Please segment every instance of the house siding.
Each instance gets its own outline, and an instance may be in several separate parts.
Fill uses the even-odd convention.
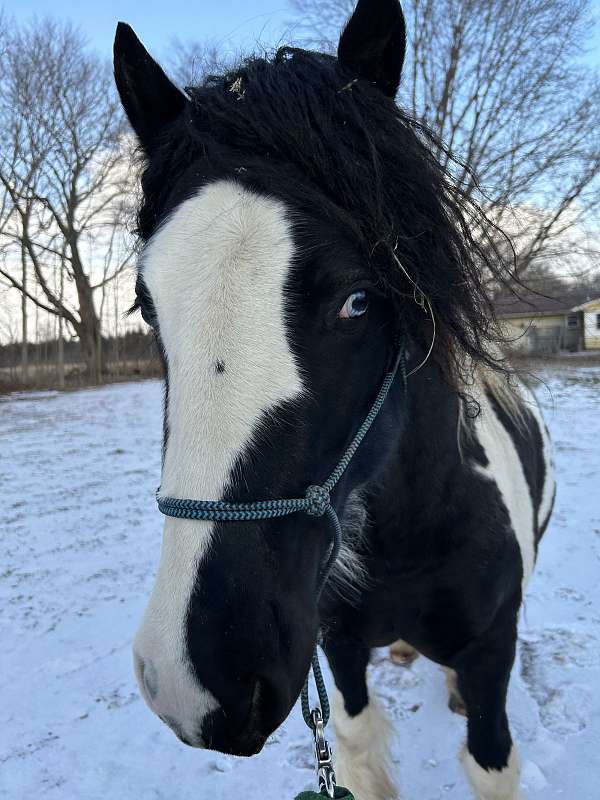
[[[586,350],[600,349],[600,329],[598,326],[598,315],[600,315],[600,302],[586,305],[584,313],[584,345]]]
[[[539,353],[552,353],[557,352],[561,349],[577,349],[581,346],[582,334],[582,314],[579,315],[577,328],[569,328],[567,324],[568,314],[563,314],[538,316],[519,315],[512,317],[505,316],[502,320],[502,324],[512,349],[520,352]]]

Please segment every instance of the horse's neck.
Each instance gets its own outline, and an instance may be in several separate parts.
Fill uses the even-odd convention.
[[[436,364],[430,364],[415,374],[408,380],[404,426],[398,445],[387,467],[384,483],[388,497],[395,497],[395,504],[403,505],[402,511],[413,514],[419,508],[432,507],[442,502],[442,493],[449,483],[459,480],[465,465],[465,453],[459,440],[459,413],[460,401],[455,391],[444,380]]]

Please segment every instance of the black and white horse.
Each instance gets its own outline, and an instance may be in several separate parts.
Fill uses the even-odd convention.
[[[306,486],[324,481],[364,417],[378,389],[400,335],[405,340],[409,375],[406,398],[399,380],[331,498],[345,528],[343,554],[318,607],[315,598],[318,573],[330,542],[321,520],[298,513],[279,520],[221,523],[167,518],[156,583],[134,645],[136,673],[147,704],[188,744],[243,755],[255,754],[289,713],[303,685],[319,628],[337,688],[334,706],[339,778],[363,800],[397,797],[386,770],[386,723],[365,679],[371,648],[388,645],[408,658],[416,650],[446,668],[453,707],[466,710],[469,736],[461,757],[477,799],[512,800],[519,797],[519,758],[511,737],[504,703],[515,652],[519,608],[552,507],[554,487],[546,428],[527,390],[510,387],[495,353],[483,272],[502,275],[481,238],[470,235],[474,208],[450,182],[432,154],[432,136],[394,104],[404,56],[405,25],[397,0],[361,0],[340,39],[337,58],[287,47],[181,92],[168,79],[127,25],[119,24],[115,45],[115,74],[120,95],[144,156],[139,231],[142,243],[136,302],[154,329],[164,356],[166,383],[162,492],[174,497],[237,501],[303,496]]]

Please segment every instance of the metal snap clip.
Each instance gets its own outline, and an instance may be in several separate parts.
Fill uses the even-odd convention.
[[[317,765],[317,774],[320,791],[326,790],[327,796],[333,800],[335,798],[336,780],[332,757],[332,751],[324,735],[324,725],[321,710],[317,708],[312,711],[314,743],[315,745],[315,754]]]

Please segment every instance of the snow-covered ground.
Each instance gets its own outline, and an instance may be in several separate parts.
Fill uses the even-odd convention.
[[[187,748],[142,704],[131,669],[130,642],[150,590],[158,557],[162,521],[153,504],[160,466],[161,388],[157,381],[60,394],[30,394],[0,399],[0,797],[13,799],[84,800],[167,800],[289,798],[313,784],[311,744],[297,708],[257,758],[239,759]],[[539,389],[556,445],[559,491],[554,519],[544,541],[520,629],[520,651],[511,686],[509,712],[524,761],[523,783],[529,800],[598,800],[600,785],[600,368],[572,368],[544,374],[552,393]],[[469,794],[455,755],[464,734],[464,720],[448,712],[441,670],[421,658],[409,670],[393,666],[380,650],[371,668],[372,679],[395,724],[394,764],[404,800],[466,800]]]

